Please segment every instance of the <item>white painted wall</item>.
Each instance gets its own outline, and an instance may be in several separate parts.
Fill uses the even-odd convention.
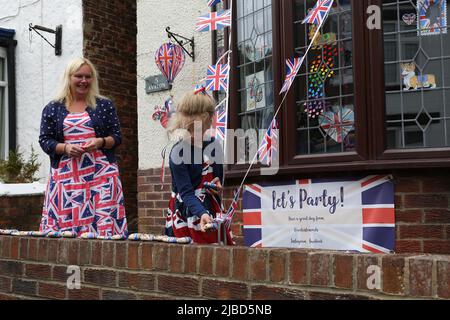
[[[196,84],[206,76],[206,70],[211,61],[211,32],[200,33],[195,31],[195,24],[198,17],[209,12],[210,8],[205,0],[175,0],[162,2],[157,0],[137,0],[137,22],[138,26],[137,45],[138,103],[138,130],[139,152],[139,170],[162,167],[161,151],[167,142],[166,132],[159,123],[151,119],[155,105],[163,105],[165,100],[172,94],[174,98],[175,105],[187,91],[194,90]],[[171,31],[187,38],[195,37],[195,62],[186,54],[186,64],[174,82],[172,90],[146,94],[144,77],[161,74],[154,61],[154,53],[161,45],[169,40],[165,31],[167,26],[171,26]]]
[[[17,141],[27,160],[29,154],[30,144],[39,154],[39,160],[42,164],[39,176],[43,183],[47,181],[50,164],[49,158],[41,149],[38,142],[41,112],[43,108],[54,96],[58,87],[60,78],[68,61],[83,54],[82,11],[82,0],[0,0],[0,28],[14,29],[16,33],[15,40],[17,40],[16,55]],[[28,27],[30,23],[53,29],[62,24],[62,56],[55,56],[54,49],[37,34],[33,32],[31,42]],[[54,34],[41,32],[50,42],[54,45]]]

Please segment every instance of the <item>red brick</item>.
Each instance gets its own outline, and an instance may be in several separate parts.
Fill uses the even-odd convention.
[[[48,245],[48,262],[52,262],[55,263],[57,262],[58,246],[58,240],[60,239],[45,239],[44,242],[46,242]]]
[[[396,245],[396,253],[421,253],[423,252],[422,245],[422,241],[414,240],[397,240]]]
[[[0,275],[5,276],[11,276],[15,277],[20,276],[23,274],[24,266],[24,264],[16,261],[4,261],[0,260]]]
[[[37,238],[29,238],[28,249],[28,259],[32,261],[36,261],[38,256],[38,243],[39,239]]]
[[[202,292],[204,297],[223,300],[242,300],[247,299],[248,292],[248,288],[246,284],[241,282],[228,282],[215,280],[205,279],[203,282],[203,288]]]
[[[11,256],[11,238],[13,238],[9,236],[0,237],[2,238],[2,257],[6,258],[10,258]]]
[[[152,258],[153,244],[148,243],[144,243],[142,244],[141,259],[141,267],[145,270],[152,270],[153,267]]]
[[[444,227],[439,225],[415,225],[411,226],[401,225],[400,228],[400,239],[444,239],[445,237],[444,231]]]
[[[100,289],[98,288],[92,288],[84,287],[84,285],[81,289],[77,290],[78,289],[68,290],[68,299],[71,300],[99,300],[100,298]]]
[[[102,290],[102,300],[115,300],[119,301],[128,300],[137,300],[137,296],[134,294],[133,293],[109,290]]]
[[[183,247],[178,245],[173,245],[169,247],[169,257],[170,261],[169,266],[169,271],[172,273],[182,273],[184,272],[183,253]]]
[[[90,245],[90,241],[80,241],[80,264],[81,266],[88,265],[89,265],[90,261],[90,249],[91,249]]]
[[[17,260],[19,256],[19,246],[20,238],[18,237],[13,237],[11,240],[11,259]]]
[[[437,293],[440,298],[446,299],[450,299],[450,261],[437,261]]]
[[[97,269],[87,269],[85,270],[84,271],[84,280],[85,282],[107,287],[116,287],[116,276],[117,276],[116,272],[111,270]]]
[[[267,281],[267,268],[268,258],[267,256],[268,252],[264,250],[258,249],[249,249],[248,253],[249,255],[249,264],[251,267],[249,271],[249,279],[257,281]]]
[[[137,243],[128,242],[128,268],[131,269],[136,269],[140,268],[139,263],[139,244]]]
[[[297,290],[292,288],[283,288],[263,286],[252,286],[251,289],[251,300],[263,300],[261,301],[268,300],[305,300],[305,292],[301,290]]]
[[[236,280],[247,280],[248,271],[249,267],[248,254],[248,249],[244,248],[233,248],[232,255],[232,278]]]
[[[52,272],[51,267],[50,265],[40,264],[26,264],[25,267],[25,273],[26,277],[27,277],[38,280],[50,280],[52,277]]]
[[[435,254],[450,254],[450,241],[446,240],[425,240],[423,241],[424,249],[424,253]]]
[[[423,192],[426,193],[448,193],[450,190],[450,184],[448,180],[448,177],[444,175],[440,176],[433,177],[433,176],[429,177],[425,176],[420,179],[422,179],[423,187]]]
[[[62,300],[66,298],[67,291],[67,287],[65,286],[54,284],[42,283],[41,281],[38,286],[38,295],[42,297],[53,299]]]
[[[363,295],[335,293],[320,292],[310,291],[312,292],[308,292],[308,299],[311,300],[369,300],[369,298]]]
[[[111,269],[114,265],[115,251],[115,243],[111,241],[106,241],[102,243],[101,251],[102,259],[103,257],[102,263],[101,265],[105,267],[111,267]]]
[[[437,210],[425,210],[425,215],[424,213],[425,219],[425,223],[439,223],[450,224],[450,210],[446,209],[441,209]]]
[[[36,281],[32,281],[17,279],[13,279],[12,284],[12,292],[15,294],[33,296],[37,295],[36,294],[37,287],[37,283]]]
[[[118,242],[116,243],[115,244],[115,254],[116,252],[115,261],[115,267],[122,268],[126,268],[127,264],[127,244],[124,242]]]
[[[40,239],[38,243],[38,260],[42,262],[47,262],[49,259],[49,252],[48,254],[49,246],[49,240],[47,239]]]
[[[124,272],[120,272],[118,273],[119,281],[119,287],[123,289],[138,289],[139,285],[139,274],[137,273]]]
[[[19,258],[22,260],[27,260],[28,258],[28,239],[24,237],[21,237],[20,240],[20,247]]]
[[[326,254],[320,254],[312,253],[309,257],[311,266],[310,271],[311,285],[322,286],[328,286],[330,282],[330,264],[331,266],[330,256]]]
[[[405,262],[404,257],[400,256],[384,256],[382,259],[382,289],[384,293],[401,295],[405,295],[405,283],[404,279],[405,275]]]
[[[214,274],[217,276],[222,277],[226,277],[226,278],[230,277],[231,273],[230,263],[231,261],[231,249],[225,248],[215,248],[215,270]]]
[[[357,257],[357,290],[363,290],[374,291],[376,292],[382,290],[374,288],[374,289],[368,287],[368,283],[369,279],[372,280],[373,276],[377,276],[372,272],[368,273],[370,266],[378,266],[380,271],[379,280],[375,278],[375,282],[377,280],[382,281],[381,274],[381,267],[380,263],[376,257],[370,256],[362,255]],[[376,283],[371,283],[372,285]],[[381,288],[381,282],[380,285]]]
[[[396,223],[421,223],[422,221],[423,214],[422,210],[396,210],[395,215]]]
[[[60,240],[58,248],[58,258],[57,262],[61,264],[70,265],[78,265],[79,244],[79,240],[58,239]]]
[[[398,193],[420,193],[421,183],[421,181],[417,179],[400,178],[397,182],[395,186],[395,192]]]
[[[158,278],[157,282],[158,290],[169,294],[178,297],[199,297],[199,280],[195,278],[158,275],[157,278]]]
[[[404,209],[405,205],[404,207],[404,196],[402,195],[395,195],[394,198],[395,204],[395,208],[398,209]]]
[[[4,292],[7,293],[11,292],[12,281],[11,278],[8,278],[0,276],[0,292]]]
[[[190,274],[195,274],[197,273],[197,269],[198,263],[197,264],[198,258],[198,251],[199,251],[198,247],[194,246],[185,246],[184,249],[184,261],[185,273]]]
[[[271,282],[276,283],[281,283],[286,281],[286,265],[287,253],[285,252],[281,252],[277,250],[274,250],[269,252],[269,278]]]
[[[290,283],[295,284],[308,284],[307,271],[307,267],[308,253],[292,251],[288,254],[290,255],[289,260],[289,279]]]
[[[341,288],[349,289],[353,288],[353,256],[347,255],[334,255],[333,269],[334,281],[334,286]]]
[[[404,195],[404,204],[405,208],[412,208],[410,209],[416,208],[420,209],[421,208],[447,208],[448,204],[448,196],[444,195],[430,194],[417,194],[413,195]]]
[[[432,294],[432,277],[433,261],[428,260],[414,259],[409,260],[409,272],[410,274],[409,279],[410,291],[410,295],[415,296],[426,297],[430,297]]]
[[[90,264],[98,266],[101,266],[102,264],[102,258],[104,254],[103,253],[102,246],[102,242],[100,241],[89,241],[91,246],[91,253]]]
[[[199,274],[204,275],[212,275],[213,273],[214,261],[213,262],[214,254],[214,248],[210,247],[202,247],[200,248],[199,257]]]
[[[167,271],[169,266],[169,262],[168,245],[164,244],[158,244],[153,247],[153,270]]]
[[[52,275],[52,280],[55,281],[66,283],[68,279],[70,276],[71,275],[67,273],[68,269],[68,267],[66,266],[53,266]]]

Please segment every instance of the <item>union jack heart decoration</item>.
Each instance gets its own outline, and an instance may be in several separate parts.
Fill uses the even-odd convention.
[[[354,128],[354,111],[346,107],[343,107],[342,110],[336,112],[332,111],[325,112],[324,114],[319,116],[319,123],[321,128],[335,141],[341,144],[347,136]]]

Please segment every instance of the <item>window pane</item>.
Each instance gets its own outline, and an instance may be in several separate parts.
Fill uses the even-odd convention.
[[[450,88],[450,38],[448,33],[447,16],[449,0],[433,1],[408,1],[391,0],[383,2],[383,22],[385,66],[387,140],[389,149],[435,148],[449,146],[450,102],[448,92]]]
[[[352,35],[352,10],[350,1],[346,0],[335,1],[335,2],[326,21],[321,29],[300,70],[295,83],[297,102],[297,155],[307,155],[329,153],[338,153],[354,151],[356,141],[354,117],[355,109],[354,105],[353,62],[352,50],[353,46]],[[304,55],[312,38],[316,33],[315,25],[301,24],[309,9],[313,8],[317,0],[295,0],[294,42],[296,46],[295,50],[298,57]]]
[[[7,136],[6,131],[6,117],[5,110],[6,112],[5,99],[5,88],[0,86],[0,159],[5,159],[6,153],[6,140]]]
[[[238,89],[240,105],[239,116],[241,129],[267,129],[273,116],[274,111],[272,53],[272,2],[267,0],[237,0],[237,27],[238,41],[237,45],[239,57],[237,68],[239,75],[239,87]],[[258,141],[261,141],[262,136],[258,136]]]

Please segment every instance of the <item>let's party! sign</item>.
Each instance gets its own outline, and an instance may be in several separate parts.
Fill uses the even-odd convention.
[[[277,247],[322,249],[382,253],[387,253],[395,251],[395,221],[394,186],[389,176],[368,176],[370,177],[340,180],[299,180],[291,182],[264,185],[260,184],[246,185],[243,196],[244,226],[244,236],[246,245],[250,247]]]

